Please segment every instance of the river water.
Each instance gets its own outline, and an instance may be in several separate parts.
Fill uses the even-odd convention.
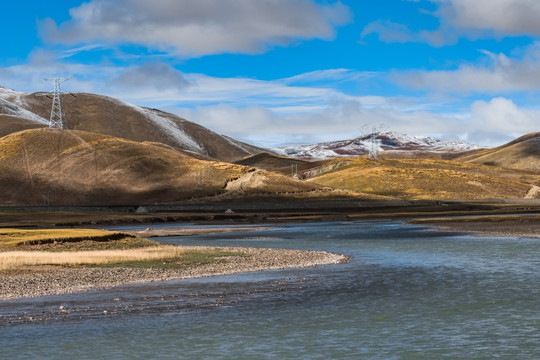
[[[13,319],[10,323],[0,322],[0,359],[497,359],[540,359],[540,239],[479,237],[431,231],[398,223],[380,222],[288,224],[268,230],[185,237],[167,237],[159,241],[184,245],[242,246],[327,250],[352,256],[350,263],[306,269],[283,270],[122,287],[110,290],[26,300],[0,302],[0,317]],[[41,321],[31,323],[17,319],[40,318],[40,314],[46,314]]]

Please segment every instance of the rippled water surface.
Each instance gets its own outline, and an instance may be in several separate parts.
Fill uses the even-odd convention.
[[[540,359],[540,240],[521,238],[484,238],[429,231],[396,223],[372,222],[343,223],[292,224],[261,231],[185,237],[161,238],[164,242],[189,245],[246,246],[327,250],[353,256],[349,264],[314,268],[264,272],[125,287],[104,291],[0,303],[0,358],[13,359],[179,359],[495,359]]]

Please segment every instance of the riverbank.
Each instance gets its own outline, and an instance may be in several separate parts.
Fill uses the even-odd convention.
[[[149,228],[133,230],[125,230],[122,232],[145,238],[152,237],[181,236],[191,236],[198,235],[222,233],[237,232],[256,231],[260,230],[271,229],[271,227],[213,227],[207,228],[203,227],[191,228],[181,227],[175,226],[177,227],[155,228]]]
[[[313,267],[314,266],[344,263],[348,258],[343,255],[320,251],[311,251],[249,248],[219,248],[220,250],[238,252],[244,255],[226,257],[225,262],[208,264],[185,269],[97,268],[75,267],[42,266],[14,273],[0,273],[0,300],[5,300],[64,294],[96,290],[129,284],[155,282],[198,277],[202,277],[276,269]],[[190,250],[208,250],[217,248],[203,247],[189,247]]]
[[[526,215],[510,216],[479,216],[446,218],[416,219],[409,222],[409,224],[419,225],[434,226],[439,230],[470,233],[479,236],[516,237],[521,237],[540,238],[540,215]]]
[[[47,266],[34,267],[15,273],[0,273],[0,300],[23,298],[62,294],[103,289],[121,285],[230,274],[271,269],[297,268],[346,262],[348,257],[324,252],[237,248],[247,256],[237,256],[229,258],[225,262],[202,265],[185,269],[174,269],[106,268]],[[149,224],[163,222],[185,221],[200,222],[201,228],[186,228],[178,227],[161,229],[148,227],[143,230],[134,230],[132,234],[146,237],[155,236],[171,236],[205,234],[215,232],[255,230],[265,228],[251,225],[281,222],[310,221],[336,221],[357,220],[373,218],[382,219],[423,216],[415,212],[385,212],[378,213],[327,213],[321,214],[287,213],[270,216],[262,216],[258,214],[235,214],[231,215],[215,214],[149,215],[110,213],[59,213],[49,212],[42,216],[38,216],[34,213],[17,213],[9,212],[0,214],[0,226],[16,225],[27,228],[58,227],[105,224]],[[540,237],[540,215],[510,215],[476,216],[411,220],[411,224],[434,226],[441,230],[460,232],[470,232],[478,235]],[[216,222],[224,225],[249,223],[250,227],[218,228],[204,228],[205,224],[216,224]],[[532,210],[525,208],[499,208],[490,211],[519,212]],[[448,210],[452,207],[442,203],[439,208]],[[429,212],[431,216],[440,215],[444,213]],[[455,214],[456,210],[448,212]]]

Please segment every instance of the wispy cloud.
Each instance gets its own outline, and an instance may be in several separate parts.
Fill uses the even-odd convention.
[[[373,34],[377,35],[381,41],[388,43],[405,43],[412,42],[427,43],[433,46],[438,47],[445,45],[457,43],[458,37],[456,33],[445,29],[429,30],[413,31],[406,25],[388,21],[377,20],[366,25],[360,35],[362,39]]]
[[[525,55],[520,58],[510,57],[502,53],[496,54],[482,49],[485,58],[481,65],[473,64],[465,64],[454,70],[411,71],[396,73],[391,77],[398,83],[407,87],[432,91],[462,93],[479,93],[496,94],[523,91],[540,91],[540,43],[534,43],[525,51]]]
[[[286,78],[281,80],[287,84],[304,84],[328,82],[330,84],[335,86],[336,83],[366,81],[372,79],[378,75],[378,72],[368,71],[361,72],[348,69],[341,68],[339,69],[333,69],[319,70],[301,74]]]
[[[190,81],[186,80],[182,73],[181,73],[169,65],[161,62],[155,62],[131,67],[124,71],[117,77],[111,80],[110,82],[112,86],[124,89],[135,89],[138,91],[149,88],[159,91],[171,89],[180,91],[189,86],[194,85]]]

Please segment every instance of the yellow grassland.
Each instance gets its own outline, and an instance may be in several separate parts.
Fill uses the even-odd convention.
[[[371,160],[363,158],[353,160],[350,164],[322,174],[309,180],[316,183],[334,188],[372,194],[410,199],[472,199],[495,198],[522,198],[526,196],[532,186],[540,184],[540,175],[488,166],[436,159],[381,159]]]
[[[1,142],[0,151],[0,159],[7,159],[12,157],[17,154],[20,149],[22,145],[22,139],[18,136],[11,135],[2,138]]]
[[[94,240],[105,241],[108,239],[118,239],[124,237],[130,237],[130,235],[117,232],[113,232],[104,230],[84,229],[43,229],[37,230],[15,229],[6,228],[4,229],[0,229],[0,247],[9,247],[27,245],[40,243],[61,242],[75,240]]]
[[[176,247],[171,245],[160,245],[158,246],[138,249],[116,250],[79,251],[75,252],[69,251],[59,252],[37,251],[20,251],[0,252],[0,270],[12,270],[31,266],[48,265],[65,266],[113,264],[118,263],[180,258],[189,249]]]

